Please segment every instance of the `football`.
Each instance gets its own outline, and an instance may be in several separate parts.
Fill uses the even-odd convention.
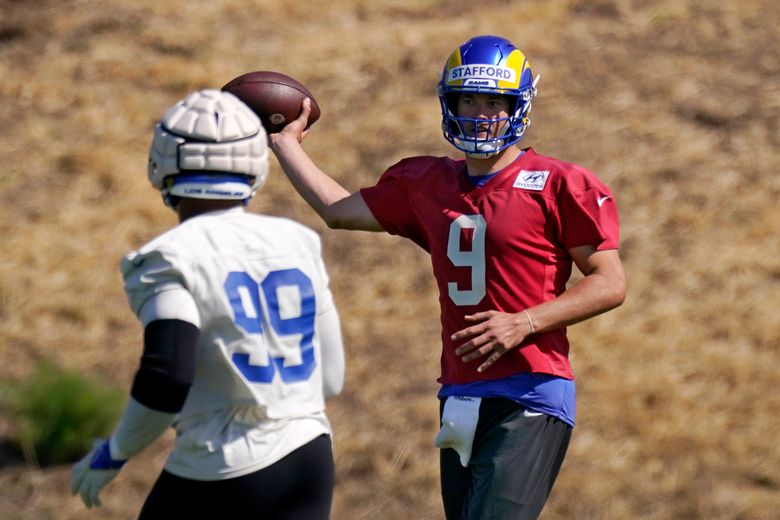
[[[297,118],[300,114],[302,101],[307,97],[311,99],[311,110],[308,120],[307,129],[320,118],[321,111],[314,97],[306,87],[296,80],[282,73],[271,71],[254,71],[239,76],[224,85],[221,90],[226,91],[236,96],[251,108],[260,118],[264,127],[268,133],[275,133],[280,131],[291,121]]]

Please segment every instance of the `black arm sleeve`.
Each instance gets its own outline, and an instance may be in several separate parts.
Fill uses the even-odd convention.
[[[144,330],[144,349],[139,370],[135,376],[131,391],[132,397],[140,403],[154,410],[169,413],[178,413],[182,409],[195,375],[196,348],[199,330],[194,324],[179,320],[156,320],[149,323]]]

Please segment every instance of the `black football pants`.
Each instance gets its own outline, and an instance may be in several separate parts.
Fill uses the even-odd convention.
[[[446,520],[535,520],[541,512],[557,477],[571,437],[572,427],[559,419],[541,414],[525,413],[525,408],[512,400],[501,398],[483,398],[480,403],[479,416],[469,466],[464,468],[456,451],[450,448],[440,450],[441,487]]]
[[[288,455],[276,463],[249,475],[218,481],[199,481],[182,478],[163,471],[150,493],[140,513],[139,520],[201,518],[232,519],[305,520],[328,520],[330,512],[334,483],[334,466],[330,436],[322,435]]]

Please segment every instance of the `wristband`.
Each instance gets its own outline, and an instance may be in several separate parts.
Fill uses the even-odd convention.
[[[535,329],[531,318],[530,315],[526,309],[524,309],[523,312],[525,315],[527,319],[529,326],[530,330],[530,334],[531,334],[535,333]]]
[[[117,461],[111,458],[109,443],[108,440],[102,444],[99,450],[95,452],[89,467],[93,470],[117,470],[123,467],[123,465],[128,461],[124,460]]]

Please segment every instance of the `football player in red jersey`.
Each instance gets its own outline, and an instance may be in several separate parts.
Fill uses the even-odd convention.
[[[537,519],[552,488],[566,452],[575,419],[575,382],[569,362],[566,327],[617,307],[624,301],[626,286],[618,248],[619,222],[615,199],[609,188],[587,169],[517,146],[530,122],[528,117],[537,84],[524,54],[505,38],[481,35],[462,44],[448,57],[438,86],[444,137],[465,155],[460,159],[424,156],[405,159],[387,169],[377,184],[351,194],[315,165],[301,147],[309,108],[305,100],[301,116],[279,133],[270,135],[271,146],[294,187],[330,227],[387,232],[409,238],[430,253],[440,295],[442,335],[440,390],[441,428],[435,442],[440,448],[441,489],[447,519]],[[584,276],[569,288],[565,288],[574,264]]]

